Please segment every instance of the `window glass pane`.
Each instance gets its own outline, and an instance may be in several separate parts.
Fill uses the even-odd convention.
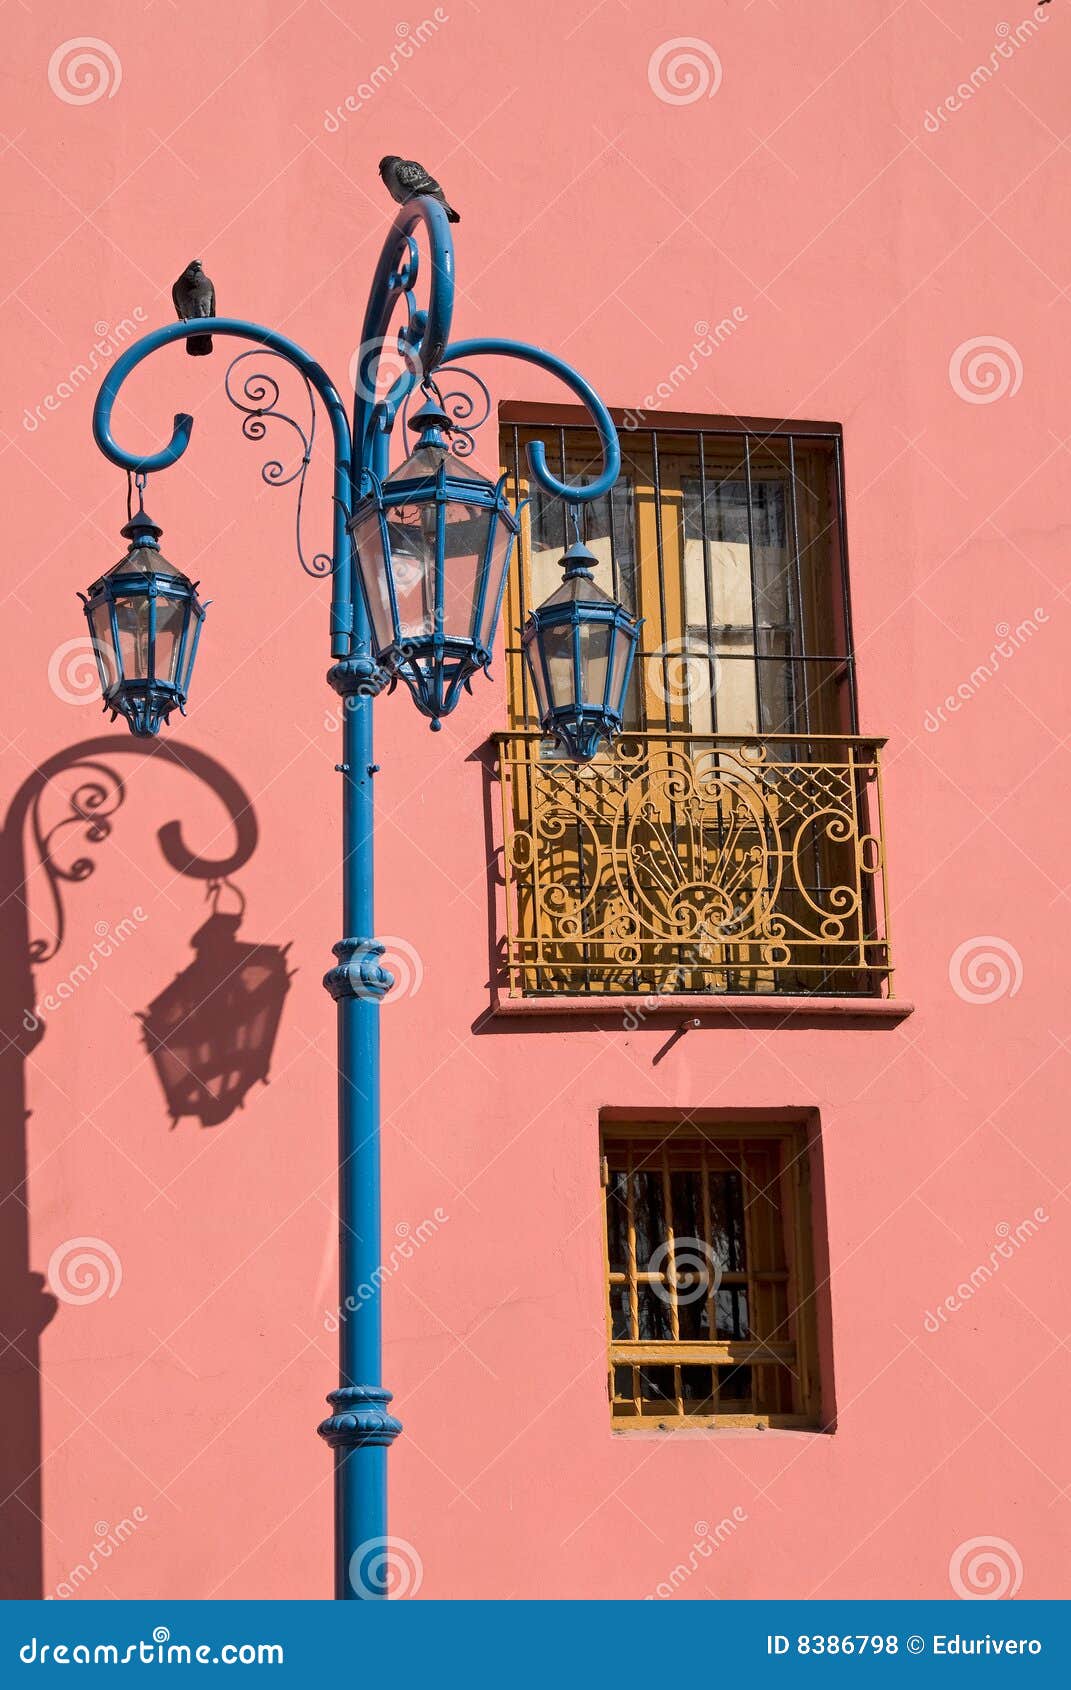
[[[733,1367],[718,1367],[717,1372],[719,1401],[726,1407],[731,1406],[734,1412],[743,1412],[741,1404],[752,1397],[752,1369],[748,1366],[737,1366]]]
[[[694,1413],[714,1413],[713,1388],[713,1369],[709,1367],[685,1365],[681,1367],[681,1391],[689,1410]]]
[[[678,1312],[679,1334],[681,1341],[705,1341],[710,1338],[709,1313],[712,1293],[708,1287],[700,1287],[693,1285],[683,1290],[683,1294],[678,1294]]]
[[[626,1366],[617,1366],[613,1372],[614,1410],[616,1415],[634,1413],[634,1399],[636,1387],[636,1369]]]
[[[674,1368],[670,1365],[639,1368],[641,1394],[644,1400],[644,1411],[657,1415],[667,1412],[675,1412],[676,1401]]]
[[[699,1168],[693,1170],[672,1172],[670,1177],[673,1229],[675,1238],[705,1240],[705,1230],[702,1209],[702,1182]]]
[[[687,651],[691,654],[692,730],[746,734],[792,731],[792,665],[786,661],[799,645],[793,619],[791,556],[787,544],[785,481],[762,476],[763,463],[773,469],[769,454],[752,452],[751,526],[749,539],[747,478],[741,464],[730,478],[705,480],[689,474],[682,478],[683,526],[683,585]],[[710,664],[714,700],[700,682],[704,660]]]
[[[636,1260],[640,1271],[647,1270],[655,1252],[661,1250],[665,1242],[662,1177],[660,1170],[638,1169],[632,1175],[634,1213]]]
[[[712,1248],[717,1262],[725,1271],[741,1271],[745,1266],[745,1228],[742,1181],[739,1172],[712,1174],[710,1179]]]
[[[620,601],[631,614],[636,614],[636,581],[632,481],[623,474],[608,495],[573,508],[577,510],[581,539],[599,561],[594,576],[605,591]],[[530,572],[531,605],[538,605],[560,585],[559,559],[576,538],[571,507],[535,486],[529,508],[531,543]],[[586,486],[597,478],[596,473],[582,466],[576,458],[567,460],[564,475],[571,484]]]
[[[665,1287],[660,1287],[650,1283],[641,1283],[638,1288],[639,1339],[653,1341],[667,1340],[673,1337],[668,1293]]]
[[[728,1287],[722,1286],[715,1294],[716,1323],[717,1335],[719,1339],[744,1339],[749,1336],[746,1287]]]
[[[631,1327],[629,1294],[627,1285],[613,1285],[610,1290],[612,1337],[616,1340],[628,1341],[632,1336]]]

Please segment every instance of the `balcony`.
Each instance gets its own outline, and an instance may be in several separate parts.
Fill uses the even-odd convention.
[[[881,998],[891,993],[880,779],[881,740],[849,735],[726,736],[647,730],[623,734],[612,749],[585,765],[564,759],[535,731],[510,731],[495,735],[503,810],[506,990],[510,999],[681,994]]]

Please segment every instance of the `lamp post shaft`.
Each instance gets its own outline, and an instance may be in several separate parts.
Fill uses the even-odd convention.
[[[157,328],[127,349],[108,372],[94,404],[95,443],[112,463],[141,478],[176,464],[188,447],[194,420],[186,412],[175,415],[170,441],[152,453],[129,451],[114,439],[111,423],[113,405],[124,380],[151,352],[195,334],[242,338],[298,370],[310,400],[309,434],[277,407],[280,390],[273,376],[256,373],[226,395],[244,414],[243,433],[259,440],[272,419],[296,429],[305,448],[299,469],[288,475],[277,460],[261,468],[268,485],[286,486],[300,475],[298,553],[307,572],[331,577],[329,683],[343,702],[343,762],[342,938],[333,946],[336,962],[323,979],[338,1009],[339,1386],[328,1397],[332,1411],[318,1429],[335,1454],[335,1597],[342,1599],[385,1598],[393,1559],[387,1532],[387,1453],[402,1427],[389,1411],[391,1393],[382,1386],[379,1004],[393,982],[380,960],[384,947],[374,939],[372,698],[388,679],[376,662],[349,524],[360,500],[387,476],[391,430],[419,376],[425,389],[439,368],[481,356],[517,358],[557,376],[588,409],[602,446],[603,469],[583,486],[573,487],[550,474],[544,446],[536,440],[528,448],[531,477],[545,493],[579,503],[604,497],[618,476],[621,454],[613,421],[597,394],[572,367],[540,348],[501,338],[448,343],[454,296],[454,247],[446,212],[436,201],[422,196],[400,207],[381,253],[365,314],[356,375],[352,428],[340,395],[316,360],[286,335],[243,319],[209,318]],[[306,563],[300,543],[300,492],[311,453],[316,395],[330,422],[334,461],[331,552]],[[394,338],[407,366],[384,394],[379,387],[379,363],[394,312],[404,299],[407,319]],[[418,308],[411,297],[422,266],[415,232],[423,226],[430,258],[427,304]],[[485,666],[494,637],[497,604],[478,666]],[[135,732],[152,732],[156,725],[130,720]]]
[[[380,1277],[381,1252],[379,1106],[380,1070],[378,997],[370,991],[367,995],[344,995],[338,999],[338,1056],[339,1360],[341,1389],[382,1387]],[[335,1593],[337,1598],[387,1595],[381,1572],[384,1556],[374,1546],[387,1535],[386,1442],[335,1447]],[[343,931],[367,941],[373,933],[373,796],[371,699],[351,696],[343,700]]]
[[[318,1429],[335,1450],[334,1588],[336,1600],[386,1598],[390,1559],[387,1532],[387,1453],[402,1425],[387,1411],[392,1395],[382,1386],[380,1076],[380,1002],[393,981],[380,962],[384,949],[374,938],[374,783],[372,698],[376,675],[366,615],[359,599],[355,603],[351,655],[333,666],[327,678],[341,698],[343,725],[342,796],[342,914],[344,938],[333,948],[338,962],[323,981],[338,1005],[339,1388],[328,1396],[334,1412]],[[346,566],[352,569],[352,548]]]

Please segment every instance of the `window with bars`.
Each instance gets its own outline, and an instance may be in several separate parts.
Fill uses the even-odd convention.
[[[856,708],[845,553],[840,432],[711,425],[622,432],[622,473],[608,496],[579,508],[582,537],[604,566],[603,585],[645,621],[626,723],[630,728],[730,735],[856,732]],[[590,482],[600,461],[597,439],[588,428],[560,423],[558,427],[510,425],[503,429],[502,450],[510,497],[532,497],[520,548],[520,571],[512,577],[509,626],[514,627],[559,584],[558,561],[570,538],[565,508],[528,481],[524,449],[533,438],[545,439],[552,470],[576,485]],[[511,677],[511,722],[517,728],[536,726],[529,683],[514,643]]]
[[[880,741],[859,734],[847,575],[841,435],[837,427],[667,419],[656,428],[622,431],[622,473],[608,495],[577,509],[583,538],[597,557],[600,582],[644,622],[621,735],[586,764],[575,764],[542,735],[517,636],[528,611],[558,587],[560,557],[572,538],[569,512],[528,478],[525,447],[542,439],[552,472],[572,484],[591,483],[600,462],[597,439],[586,426],[531,408],[501,430],[508,496],[525,502],[516,569],[510,573],[506,611],[510,728],[495,736],[502,787],[506,986],[511,996],[684,993],[891,996],[880,789]]]
[[[817,1427],[821,1410],[816,1351],[815,1285],[811,1231],[810,1150],[806,1125],[733,1128],[641,1125],[603,1129],[602,1174],[605,1196],[609,1395],[613,1427]]]

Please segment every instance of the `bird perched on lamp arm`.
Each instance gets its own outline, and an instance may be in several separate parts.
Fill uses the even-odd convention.
[[[449,221],[457,224],[460,220],[459,215],[447,201],[440,185],[419,162],[402,158],[395,155],[388,155],[380,161],[379,172],[389,192],[398,203],[403,205],[415,197],[424,196],[434,199],[445,209]]]
[[[192,260],[173,285],[172,296],[179,321],[188,321],[216,316],[216,297],[213,283],[204,273],[200,260]],[[206,356],[213,351],[212,335],[190,335],[186,342],[187,353],[192,356]]]

